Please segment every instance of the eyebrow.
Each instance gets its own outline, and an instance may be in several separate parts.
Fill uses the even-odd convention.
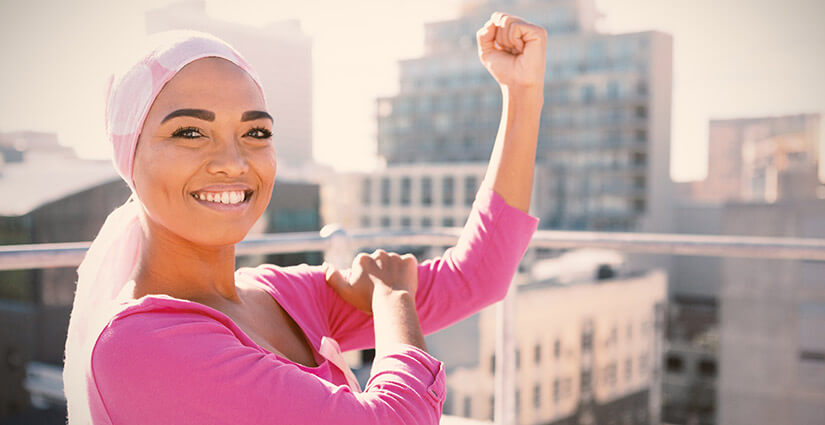
[[[188,116],[207,121],[215,121],[215,113],[211,111],[200,109],[178,109],[168,114],[161,122],[161,124],[173,118],[183,116]],[[271,121],[274,121],[271,115],[264,111],[253,110],[244,112],[241,117],[242,122],[263,118],[267,118]]]

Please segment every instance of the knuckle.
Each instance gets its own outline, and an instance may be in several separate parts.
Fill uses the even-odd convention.
[[[360,253],[356,256],[355,261],[360,265],[364,265],[372,261],[372,257],[369,255],[365,253]]]

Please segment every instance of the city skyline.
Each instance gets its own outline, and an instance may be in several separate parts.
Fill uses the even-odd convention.
[[[822,16],[825,5],[815,0],[798,0],[785,3],[737,0],[720,4],[708,0],[670,4],[645,0],[599,0],[595,3],[604,16],[598,29],[611,33],[659,30],[674,35],[674,70],[671,175],[677,182],[705,177],[709,119],[825,112],[825,85],[819,75],[824,59],[817,43],[825,39],[825,28],[816,25],[816,16]],[[316,160],[343,170],[364,169],[375,165],[375,98],[398,93],[397,61],[420,55],[424,50],[424,23],[455,18],[461,1],[407,3],[366,0],[352,6],[314,1],[295,3],[273,2],[265,4],[216,0],[206,2],[208,15],[255,26],[288,19],[299,19],[305,32],[313,39],[314,61],[313,83],[314,153]],[[137,4],[34,2],[2,6],[3,56],[17,67],[6,67],[1,83],[5,95],[0,111],[0,131],[31,130],[57,132],[62,143],[76,148],[81,156],[105,158],[108,154],[102,126],[102,82],[108,60],[143,34],[144,11],[172,3],[164,0],[150,0]],[[341,48],[341,34],[349,32],[353,40],[366,40]]]

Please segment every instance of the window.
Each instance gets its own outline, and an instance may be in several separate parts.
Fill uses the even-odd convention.
[[[666,362],[666,368],[668,372],[673,373],[681,373],[684,367],[682,358],[675,354],[667,355]]]
[[[424,176],[421,181],[421,201],[422,205],[427,206],[432,205],[432,179],[428,176]]]
[[[401,227],[405,229],[406,229],[410,228],[411,224],[411,218],[406,216],[405,216],[401,218]]]
[[[401,205],[410,205],[411,191],[411,178],[407,176],[403,176],[401,180]]]
[[[647,138],[647,134],[645,130],[636,130],[635,133],[635,140],[638,142],[646,142]]]
[[[372,183],[369,178],[365,178],[362,182],[362,204],[367,205],[371,204],[371,197]]]
[[[371,220],[369,216],[362,216],[360,220],[361,226],[362,227],[366,228],[371,226]]]
[[[708,359],[701,359],[698,364],[698,368],[699,374],[703,377],[711,378],[716,376],[716,364],[714,360]]]
[[[516,348],[515,353],[515,367],[517,371],[520,367],[520,349],[518,348]]]
[[[581,381],[580,385],[582,393],[590,393],[592,386],[592,371],[588,370],[584,370],[586,371],[582,371],[581,377]],[[613,366],[614,370],[615,370],[615,365]]]
[[[539,409],[541,405],[541,389],[540,384],[535,384],[533,394],[534,395],[533,400],[534,408]]]
[[[381,199],[382,205],[389,205],[390,201],[391,183],[389,177],[383,177],[381,180]]]
[[[491,356],[490,363],[490,371],[491,375],[494,375],[495,374],[496,362],[496,357],[494,352]]]
[[[631,358],[627,358],[625,362],[625,377],[626,381],[630,381],[632,378],[632,360]]]
[[[421,227],[424,228],[428,228],[432,227],[432,221],[430,217],[422,217],[421,220]]]
[[[590,332],[586,332],[582,334],[582,350],[585,351],[592,351],[593,343],[593,334]]]
[[[386,228],[387,228],[391,226],[391,222],[390,217],[384,216],[380,218],[380,221],[381,227]]]
[[[468,418],[471,417],[471,399],[469,396],[465,396],[463,400],[463,416]]]
[[[541,345],[537,343],[535,346],[534,351],[534,360],[535,364],[539,364],[540,363],[541,355]]]
[[[454,220],[452,217],[444,217],[442,220],[442,226],[447,227],[452,227],[455,225]]]
[[[554,402],[558,402],[560,398],[560,384],[559,379],[554,379],[553,384],[553,398]]]
[[[490,405],[489,414],[489,419],[492,421],[494,419],[494,415],[495,403],[494,395],[489,396],[489,407]]]
[[[475,199],[477,189],[476,184],[477,184],[475,176],[466,176],[465,179],[464,202],[465,206],[472,206],[472,204]]]
[[[608,99],[618,99],[619,97],[619,84],[615,81],[610,81],[608,82],[607,91],[607,95]]]
[[[561,344],[559,339],[556,339],[554,343],[554,357],[557,359],[559,359],[561,352]]]
[[[590,103],[594,101],[595,97],[595,90],[592,85],[588,84],[581,87],[581,101],[584,103]]]
[[[442,181],[442,204],[446,206],[452,206],[454,197],[454,178],[451,176],[445,176]]]

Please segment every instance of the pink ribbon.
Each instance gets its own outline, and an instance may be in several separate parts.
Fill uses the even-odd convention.
[[[349,386],[353,392],[362,392],[359,384],[354,374],[347,364],[342,354],[340,347],[335,339],[323,335],[321,342],[319,353],[339,368],[344,374],[347,380]]]

